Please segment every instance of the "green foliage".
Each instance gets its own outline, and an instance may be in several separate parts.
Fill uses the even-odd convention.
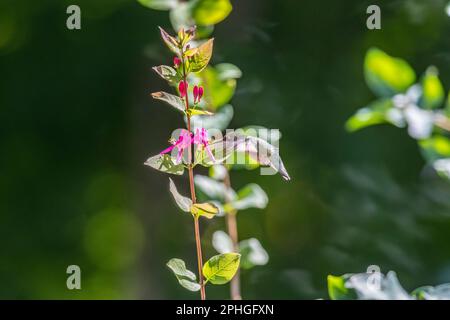
[[[179,111],[183,112],[184,114],[185,110],[185,105],[183,101],[180,97],[161,91],[162,92],[158,92],[152,93],[152,97],[155,99],[163,101],[170,105]]]
[[[212,25],[216,24],[222,21],[229,15],[232,10],[232,6],[229,0],[194,0],[192,3],[192,16],[196,24],[201,26]]]
[[[158,154],[147,159],[144,164],[162,172],[177,175],[182,175],[184,171],[184,165],[182,164],[178,164],[176,163],[176,159],[167,154]]]
[[[181,82],[181,77],[174,68],[164,65],[160,65],[162,66],[157,66],[152,68],[160,77],[167,81],[168,81],[169,84],[173,86],[177,85],[180,80]]]
[[[440,135],[435,135],[428,139],[420,140],[419,144],[422,150],[424,157],[429,161],[434,161],[441,158],[450,158],[450,139],[444,136]]]
[[[443,87],[439,79],[438,74],[438,70],[434,67],[429,67],[426,71],[424,76],[422,80],[422,87],[423,91],[422,102],[424,108],[430,109],[434,109],[440,107],[444,101],[445,95]]]
[[[199,72],[203,70],[208,64],[210,60],[212,55],[213,45],[213,40],[215,39],[209,39],[198,47],[194,49],[190,49],[194,51],[193,55],[189,58],[189,67],[190,71],[195,72]]]
[[[169,178],[169,189],[176,203],[181,210],[185,212],[191,212],[192,202],[192,200],[179,194],[175,185],[172,180],[172,179]]]
[[[200,83],[209,89],[208,93],[205,97],[205,100],[211,110],[216,110],[229,102],[233,96],[235,91],[236,85],[236,78],[226,78],[221,75],[216,68],[212,67],[208,67],[199,75],[200,79]],[[234,75],[230,71],[229,75]],[[227,75],[227,73],[226,72],[223,74]]]
[[[389,96],[399,92],[403,92],[414,83],[416,76],[414,71],[408,63],[401,59],[392,57],[381,50],[376,48],[370,48],[365,57],[364,67],[366,82],[373,92],[382,97]]]
[[[366,127],[378,124],[389,122],[388,112],[393,106],[392,100],[385,98],[383,99],[379,99],[373,102],[366,107],[358,110],[356,113],[347,120],[346,125],[347,130],[351,132],[359,130]]]
[[[328,275],[327,280],[328,288],[328,292],[330,299],[335,300],[345,300],[354,299],[355,295],[353,291],[346,287],[345,288],[345,284],[346,280],[344,279],[348,276],[338,276]]]
[[[175,38],[167,33],[163,28],[159,27],[160,33],[163,40],[166,45],[173,53],[178,54],[179,52],[179,44],[176,38]]]
[[[205,263],[203,267],[203,274],[207,282],[218,285],[227,283],[233,278],[237,271],[239,266],[240,260],[241,255],[236,253],[227,253],[214,256]]]
[[[178,0],[136,0],[142,5],[151,9],[160,10],[168,10],[172,9],[176,7],[178,3]]]
[[[191,125],[194,129],[196,128],[215,129],[224,130],[228,126],[232,119],[234,112],[232,105],[225,105],[212,115],[210,116],[193,116],[191,119]]]
[[[204,216],[205,217],[209,219],[212,219],[219,211],[218,207],[211,203],[194,203],[190,209],[190,212],[196,217]]]
[[[200,285],[197,281],[196,275],[192,272],[186,268],[185,263],[183,260],[177,258],[173,258],[166,263],[167,267],[172,270],[181,286],[191,291],[200,291]]]

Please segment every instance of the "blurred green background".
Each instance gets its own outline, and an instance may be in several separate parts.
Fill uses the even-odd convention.
[[[196,270],[192,220],[178,211],[168,191],[168,177],[143,165],[144,160],[164,148],[172,129],[183,125],[182,119],[169,108],[151,100],[148,93],[168,88],[151,70],[151,66],[171,62],[171,57],[160,41],[156,26],[171,27],[166,13],[146,9],[133,0],[24,1],[2,0],[0,4],[0,201],[0,298],[124,299],[197,298],[197,294],[183,290],[164,264],[172,257],[184,258],[191,270]],[[370,263],[379,265],[382,271],[395,270],[406,289],[450,281],[450,185],[425,167],[415,142],[402,130],[387,126],[373,127],[351,135],[344,130],[345,119],[374,98],[364,82],[362,66],[366,50],[372,45],[409,61],[420,74],[431,64],[438,66],[445,87],[450,88],[450,17],[445,14],[446,0],[376,1],[382,11],[382,30],[371,31],[366,29],[366,9],[373,1],[250,0],[234,1],[231,16],[216,26],[214,62],[232,62],[244,72],[233,101],[235,115],[231,128],[254,124],[282,130],[280,152],[293,181],[286,183],[278,176],[260,176],[257,171],[233,172],[233,184],[238,188],[254,180],[266,190],[270,199],[268,209],[243,211],[238,215],[240,239],[257,236],[270,255],[270,264],[242,273],[243,298],[286,299],[327,298],[326,275],[364,271]],[[202,222],[204,256],[215,254],[210,242],[212,232],[224,227],[223,218]],[[82,13],[82,30],[70,32],[66,27],[66,7],[78,3]],[[82,290],[69,291],[66,287],[66,268],[73,263],[82,269]],[[228,298],[228,286],[207,287],[208,298]],[[187,186],[185,178],[177,180],[180,187]]]

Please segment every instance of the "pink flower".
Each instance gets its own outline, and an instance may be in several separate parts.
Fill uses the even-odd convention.
[[[199,144],[203,146],[207,152],[211,160],[215,162],[216,161],[209,147],[208,142],[208,136],[207,132],[205,128],[197,128],[196,130],[196,134],[195,134],[193,139],[193,143],[199,145]]]
[[[199,86],[194,86],[193,92],[194,100],[194,104],[199,103],[203,95],[203,87]]]
[[[179,57],[175,56],[173,60],[173,65],[174,63],[175,68],[178,68],[179,67],[181,63],[181,59]]]
[[[177,141],[173,143],[173,145],[167,148],[160,152],[160,154],[165,154],[171,152],[174,148],[178,148],[178,152],[176,160],[177,163],[180,163],[183,155],[184,150],[188,148],[192,145],[193,140],[192,135],[188,130],[182,129],[179,137]]]
[[[181,96],[182,98],[186,96],[188,87],[188,83],[186,81],[182,80],[179,84],[178,88]]]

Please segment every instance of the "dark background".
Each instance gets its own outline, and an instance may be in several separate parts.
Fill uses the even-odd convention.
[[[160,41],[156,26],[170,27],[167,12],[148,10],[132,0],[26,1],[0,0],[0,298],[144,298],[197,298],[197,294],[184,291],[164,265],[172,256],[184,259],[191,270],[196,270],[192,220],[178,211],[169,193],[167,176],[142,165],[145,159],[165,148],[171,131],[183,124],[178,114],[149,98],[149,93],[168,88],[151,70],[151,66],[170,62],[171,56]],[[348,1],[249,0],[233,1],[233,13],[216,27],[213,63],[230,62],[239,66],[244,74],[232,103],[236,111],[231,127],[255,124],[282,130],[281,154],[293,180],[287,184],[278,176],[260,176],[257,171],[232,172],[232,180],[237,189],[249,182],[258,182],[271,198],[266,210],[249,210],[238,214],[240,239],[257,236],[270,255],[269,264],[242,274],[244,298],[284,299],[327,298],[326,275],[365,271],[369,264],[378,264],[383,272],[395,270],[407,291],[426,284],[450,283],[450,185],[433,174],[425,165],[415,142],[402,130],[387,126],[373,127],[350,135],[343,126],[349,116],[374,98],[364,82],[362,65],[366,50],[373,45],[409,61],[419,75],[431,64],[438,67],[445,87],[450,88],[450,18],[445,11],[446,1]],[[205,257],[215,254],[210,242],[212,232],[225,227],[222,219],[201,222]],[[66,290],[66,268],[73,263],[82,269],[82,291]],[[366,30],[366,7],[377,3],[382,9],[382,30]],[[68,4],[79,4],[82,12],[82,30],[70,32],[66,27]],[[210,298],[228,298],[228,286],[206,288]],[[187,178],[176,179],[183,192],[187,191]]]

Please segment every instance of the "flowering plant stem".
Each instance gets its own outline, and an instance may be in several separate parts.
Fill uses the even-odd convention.
[[[233,210],[226,215],[226,220],[228,233],[232,241],[233,247],[233,252],[239,253],[238,234],[237,223],[237,219],[236,217],[237,211]],[[242,300],[240,285],[240,270],[238,269],[230,284],[230,295],[232,300]],[[226,170],[226,174],[224,179],[224,183],[227,189],[231,189],[231,182],[230,175],[228,170]],[[232,199],[226,199],[226,201],[230,201]]]
[[[198,267],[198,273],[200,284],[200,290],[201,300],[206,300],[205,283],[204,285],[203,278],[202,268],[203,264],[200,232],[199,225],[199,216],[193,216],[194,222],[194,230],[196,243],[196,247]],[[189,160],[188,171],[190,190],[192,203],[195,204],[196,202],[196,195],[194,182],[193,167],[192,163],[194,163],[192,148],[192,146],[188,148],[188,158]],[[190,134],[192,133],[191,128],[191,121],[189,111],[189,97],[186,91],[185,98],[185,107],[187,119],[187,129]],[[181,58],[183,74],[183,80],[186,85],[187,83],[186,65],[185,62],[183,49],[181,49]]]

